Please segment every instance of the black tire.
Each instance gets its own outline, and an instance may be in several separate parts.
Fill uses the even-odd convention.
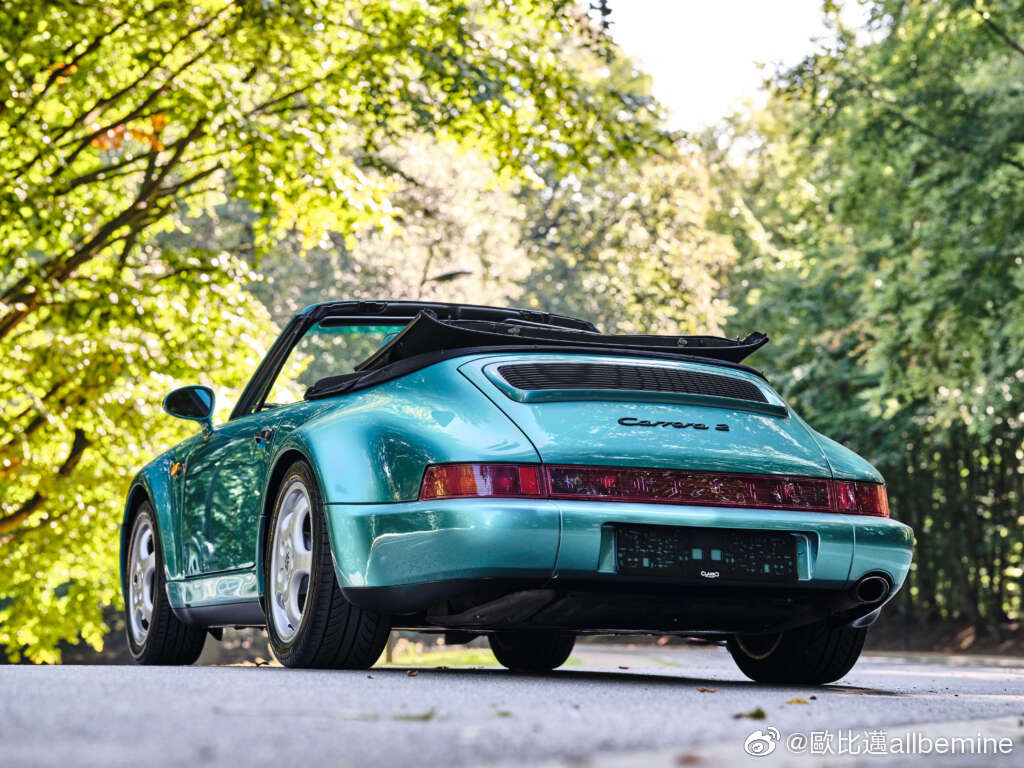
[[[727,646],[739,669],[749,678],[760,683],[777,684],[820,685],[836,681],[848,673],[859,658],[868,629],[845,626],[829,626],[825,621],[814,624],[785,631],[780,634],[733,636],[728,639]]]
[[[189,665],[195,662],[201,654],[207,633],[205,628],[189,625],[182,622],[173,614],[167,597],[163,553],[155,518],[150,503],[146,500],[139,507],[133,521],[127,549],[124,555],[126,565],[125,604],[125,619],[127,639],[131,655],[137,663],[145,665]],[[152,614],[148,621],[144,637],[136,638],[131,611],[132,550],[137,540],[136,534],[147,524],[153,533],[146,543],[148,553],[154,556],[156,564],[152,579]]]
[[[376,662],[385,647],[390,631],[389,617],[361,609],[346,600],[336,580],[322,501],[312,470],[305,461],[298,460],[290,466],[282,479],[266,534],[264,553],[265,596],[264,601],[270,646],[276,658],[286,667],[334,669],[366,669]],[[302,483],[310,502],[310,529],[312,560],[299,626],[290,637],[281,637],[271,616],[272,584],[272,552],[276,527],[286,492],[296,480]]]
[[[575,646],[575,634],[569,633],[537,630],[517,631],[497,631],[489,636],[490,646],[499,663],[513,671],[530,672],[545,672],[553,670],[566,662]]]

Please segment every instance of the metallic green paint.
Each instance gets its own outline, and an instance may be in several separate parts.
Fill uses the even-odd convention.
[[[625,522],[788,530],[801,537],[799,576],[808,587],[846,584],[869,571],[885,572],[900,586],[909,568],[913,538],[910,529],[892,520],[817,513],[600,502],[506,499],[416,501],[427,464],[469,461],[540,462],[684,468],[881,481],[876,469],[855,454],[813,431],[754,373],[707,364],[644,359],[642,364],[671,366],[741,377],[759,386],[775,409],[774,413],[723,407],[721,402],[652,398],[608,401],[607,393],[583,392],[578,399],[517,400],[490,375],[497,363],[539,359],[625,362],[620,356],[503,353],[453,358],[368,389],[334,397],[273,408],[233,419],[207,437],[197,434],[145,466],[131,485],[122,542],[141,494],[150,499],[156,512],[172,607],[236,604],[262,595],[261,530],[275,498],[271,480],[298,456],[312,466],[325,506],[339,583],[346,587],[387,586],[478,576],[566,577],[573,575],[616,580],[609,524]],[[730,425],[730,431],[624,427],[617,422],[620,417]],[[273,429],[273,438],[257,446],[254,435],[263,428]],[[171,478],[170,467],[179,460],[186,465],[186,474]]]
[[[456,357],[378,386],[314,403],[331,405],[329,410],[295,430],[280,449],[292,448],[306,455],[315,466],[322,483],[322,496],[327,503],[371,503],[408,501],[417,498],[425,466],[434,463],[481,460],[516,462],[536,462],[540,459],[526,436],[456,369],[465,359]]]
[[[235,604],[245,600],[257,600],[259,595],[255,570],[244,570],[167,582],[168,598],[174,607],[188,607],[202,605]]]
[[[795,416],[811,434],[821,448],[827,459],[834,478],[846,480],[868,480],[878,483],[884,483],[882,475],[877,469],[864,459],[849,449],[837,442],[815,431],[799,418]]]
[[[902,583],[911,565],[914,543],[913,530],[908,526],[889,519],[879,518],[862,518],[858,517],[853,519],[854,539],[854,553],[850,574],[850,580],[859,578],[870,571],[880,571],[894,576],[901,574],[894,582],[897,586]]]
[[[337,577],[343,588],[392,586],[461,578],[548,577],[615,580],[611,525],[624,523],[789,531],[800,537],[798,575],[806,587],[843,588],[869,572],[885,572],[898,589],[907,576],[912,552],[912,535],[908,527],[893,520],[837,514],[604,502],[504,499],[453,499],[392,504],[326,506]]]
[[[180,502],[177,483],[170,473],[172,465],[186,455],[202,438],[197,434],[162,454],[144,467],[134,478],[129,490],[121,531],[121,553],[127,552],[127,538],[130,533],[132,518],[142,500],[149,500],[154,511],[164,559],[165,578],[169,580],[181,575]],[[125,557],[120,558],[122,588],[125,584]]]
[[[268,453],[253,439],[266,420],[258,414],[231,421],[215,431],[192,450],[187,456],[184,475],[173,479],[182,486],[181,513],[182,557],[185,577],[253,567],[256,548],[257,522],[262,510],[262,488]]]
[[[749,409],[722,408],[683,402],[658,402],[653,398],[643,402],[599,401],[600,391],[580,390],[579,398],[550,402],[519,402],[508,397],[486,373],[499,364],[511,362],[576,361],[622,363],[624,359],[592,355],[522,354],[478,358],[464,363],[458,370],[475,383],[530,438],[545,463],[680,468],[699,470],[830,477],[829,465],[822,450],[801,421],[789,417],[754,412]],[[647,360],[643,364],[713,372],[742,378],[760,387],[771,404],[785,407],[783,400],[757,375],[738,369],[727,369],[709,364]],[[730,431],[628,427],[617,422],[625,416],[641,420],[728,425]]]
[[[556,502],[513,499],[480,499],[456,504],[450,501],[360,505],[327,505],[326,510],[336,571],[341,587],[381,586],[477,577],[549,577],[555,568],[559,537],[560,511]]]

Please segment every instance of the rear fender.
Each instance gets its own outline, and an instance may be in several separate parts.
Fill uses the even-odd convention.
[[[343,513],[348,506],[416,500],[426,465],[434,463],[481,460],[536,463],[540,458],[525,435],[470,382],[456,371],[460,360],[446,361],[370,389],[316,402],[321,412],[288,434],[278,447],[268,475],[264,510],[257,542],[256,563],[262,563],[269,515],[274,498],[273,488],[292,461],[301,457],[310,463],[324,503]],[[366,542],[331,542],[333,553],[345,552]],[[258,593],[265,592],[263,568],[257,567]]]
[[[880,483],[884,482],[882,475],[874,466],[850,449],[818,432],[804,422],[799,417],[795,417],[800,421],[820,447],[829,464],[834,478],[845,480],[859,480]]]
[[[522,431],[474,385],[456,370],[463,360],[451,359],[373,388],[334,398],[335,406],[293,432],[281,447],[306,455],[314,469],[326,504],[392,503],[417,499],[425,467],[431,463],[470,461],[540,462],[539,455]]]
[[[269,521],[277,496],[276,492],[285,472],[296,460],[304,460],[312,468],[322,499],[324,484],[316,463],[309,458],[303,442],[290,436],[282,445],[269,465],[263,491],[263,507],[257,526],[256,551],[254,556],[257,584],[257,592],[260,597],[264,595],[265,583],[263,563],[266,549],[266,539]]]

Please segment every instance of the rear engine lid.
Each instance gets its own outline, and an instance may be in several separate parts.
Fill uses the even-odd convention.
[[[792,417],[784,401],[755,373],[719,365],[615,356],[542,354],[538,353],[479,357],[458,368],[521,428],[532,442],[545,463],[620,466],[831,477],[829,465],[817,442],[800,420]]]

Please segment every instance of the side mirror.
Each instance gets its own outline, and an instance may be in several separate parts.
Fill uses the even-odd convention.
[[[205,386],[192,385],[179,388],[169,393],[163,401],[163,409],[169,414],[175,417],[199,422],[204,432],[208,434],[213,431],[212,414],[214,410],[215,396],[213,390]]]

